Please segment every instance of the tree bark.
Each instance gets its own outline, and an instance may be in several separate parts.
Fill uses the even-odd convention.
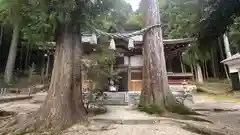
[[[192,63],[190,66],[191,72],[194,76],[194,71]]]
[[[207,63],[205,60],[204,65],[205,65],[206,77],[207,81],[209,78],[209,76]]]
[[[15,64],[16,57],[17,53],[17,48],[19,37],[20,28],[18,24],[16,24],[15,23],[13,32],[12,37],[11,44],[10,48],[7,62],[4,75],[4,81],[9,84],[11,81],[12,77]]]
[[[214,61],[215,55],[214,50],[215,49],[211,48],[211,53],[212,57],[211,64],[213,76],[215,78],[217,78],[216,70],[215,65],[215,59]]]
[[[226,75],[228,81],[230,81],[229,72],[228,74],[228,69],[227,65],[224,64],[223,66],[224,66],[225,75]],[[224,59],[223,49],[222,48],[221,43],[222,43],[219,37],[218,42],[220,48],[221,58]],[[226,53],[227,59],[229,55],[231,58],[231,53],[229,52],[227,55]],[[225,38],[225,40],[226,40],[226,39]],[[226,52],[227,52],[227,51],[226,50]]]
[[[50,60],[50,56],[51,55],[47,54],[47,59],[46,66],[46,70],[45,77],[48,77],[49,76],[49,72]]]
[[[179,55],[181,67],[181,72],[184,73],[185,73],[184,69],[184,65],[182,60],[182,56],[180,55]]]
[[[28,70],[28,67],[29,57],[30,43],[28,43],[27,46],[27,53],[25,59],[25,69],[23,70]]]
[[[0,47],[2,44],[2,39],[3,35],[4,27],[5,26],[1,25],[0,38]]]
[[[80,78],[79,72],[79,68],[77,66],[77,62],[80,62],[81,56],[80,58],[81,53],[80,42],[80,37],[76,36],[74,32],[73,33],[73,28],[72,24],[66,24],[61,27],[61,30],[56,43],[57,43],[55,53],[55,57],[50,86],[46,99],[44,103],[37,112],[32,115],[30,115],[28,119],[23,121],[18,122],[18,124],[15,130],[15,133],[22,133],[26,131],[42,132],[50,130],[52,134],[56,134],[78,122],[84,122],[87,120],[86,113],[83,102],[82,92],[79,86],[76,82],[78,78]]]
[[[199,63],[198,62],[196,66],[197,68],[197,82],[200,84],[204,83],[203,82],[203,76],[201,67]]]
[[[178,110],[176,106],[177,106],[177,103],[174,97],[169,88],[167,74],[166,69],[166,65],[164,52],[164,48],[162,34],[162,30],[160,27],[156,27],[152,29],[145,33],[144,40],[144,46],[143,55],[144,59],[143,66],[143,82],[144,88],[142,91],[141,95],[140,104],[143,106],[154,105],[164,112],[169,112],[167,111],[176,112],[184,110]],[[145,23],[146,27],[151,25],[160,24],[160,13],[157,5],[157,0],[147,0],[145,3],[147,8],[145,13],[146,21]]]
[[[228,38],[226,34],[224,34],[223,37],[225,50],[227,58],[231,57],[231,54],[229,42]]]
[[[55,54],[55,58],[50,87],[48,93],[46,100],[44,104],[39,111],[41,115],[44,115],[45,121],[57,130],[61,130],[81,120],[85,120],[86,114],[82,100],[82,92],[76,85],[76,79],[80,77],[76,72],[78,72],[76,67],[76,58],[80,54],[75,53],[81,51],[79,47],[79,41],[77,41],[72,32],[72,27],[70,23],[69,25],[65,26],[65,31],[61,36],[62,38],[57,41],[57,46]]]

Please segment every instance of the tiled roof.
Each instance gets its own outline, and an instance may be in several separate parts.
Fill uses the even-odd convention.
[[[236,53],[236,54],[220,62],[223,63],[228,62],[233,60],[240,59],[240,54],[238,53]]]

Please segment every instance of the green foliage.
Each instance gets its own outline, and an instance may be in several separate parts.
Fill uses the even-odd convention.
[[[233,53],[240,52],[240,17],[239,17],[235,19],[233,24],[229,27],[229,39],[231,47],[231,49]]]
[[[21,31],[23,36],[22,38],[32,44],[36,44],[41,43],[53,41],[53,40],[57,25],[57,22],[54,14],[46,14],[46,13],[41,11],[41,9],[37,9],[38,7],[34,8],[36,9],[28,9],[30,10],[28,16],[29,17],[25,19],[25,22]]]
[[[201,20],[201,26],[199,34],[199,40],[202,42],[210,41],[213,40],[222,35],[226,32],[228,26],[229,26],[234,23],[234,21],[235,17],[240,15],[240,1],[238,0],[227,1],[225,0],[217,0],[219,1],[214,1],[207,7],[205,9],[207,13],[206,14],[208,15],[204,15]]]
[[[95,19],[92,19],[91,23],[97,27],[101,29],[103,29],[107,30],[111,27],[118,29],[122,29],[122,28],[129,17],[129,16],[132,12],[132,10],[131,5],[124,0],[112,0],[112,3],[110,9],[102,14],[96,16]]]
[[[143,14],[142,14],[139,12],[134,12],[130,14],[127,20],[124,25],[126,29],[127,26],[127,28],[130,27],[133,29],[141,29],[143,25],[144,19],[143,18]]]
[[[88,79],[93,81],[97,89],[101,89],[107,84],[108,80],[108,78],[116,78],[118,73],[113,71],[112,68],[112,66],[115,62],[115,53],[107,47],[105,46],[100,46],[102,47],[97,47],[94,52],[87,56],[84,56],[84,68],[87,75]]]
[[[165,111],[163,110],[156,105],[152,104],[148,104],[150,105],[139,105],[138,108],[139,110],[150,114],[161,114]]]
[[[193,37],[197,31],[198,22],[199,20],[198,16],[199,8],[197,0],[190,1],[188,0],[167,0],[165,5],[159,5],[161,11],[164,34],[164,37],[169,38],[184,38]]]
[[[22,18],[23,17],[25,12],[25,8],[26,0],[0,0],[0,20],[4,20],[4,23],[9,23],[13,24],[21,22]]]
[[[210,51],[202,51],[199,49],[199,45],[195,44],[194,44],[186,51],[188,52],[186,52],[182,55],[182,59],[185,64],[189,66],[195,66],[200,63],[203,64],[209,60],[210,60],[211,56],[209,52]]]

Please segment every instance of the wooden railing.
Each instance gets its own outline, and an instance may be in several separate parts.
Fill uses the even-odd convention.
[[[128,90],[131,91],[141,91],[143,88],[143,81],[141,80],[132,80],[128,81]],[[174,80],[170,79],[168,81],[170,86],[171,85],[181,85],[184,80],[185,79]]]

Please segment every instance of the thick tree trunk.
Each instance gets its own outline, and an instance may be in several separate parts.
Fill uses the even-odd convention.
[[[17,53],[17,48],[19,37],[20,28],[18,24],[16,24],[15,23],[14,28],[12,36],[11,44],[10,48],[7,62],[4,75],[4,80],[6,83],[10,83],[12,78],[14,68],[15,64],[16,57]]]
[[[162,34],[162,29],[159,27],[155,27],[147,32],[144,37],[144,48],[143,55],[144,59],[143,72],[143,80],[144,88],[141,95],[140,104],[144,106],[150,105],[152,104],[158,107],[158,109],[162,110],[163,111],[175,111],[177,103],[169,88],[166,69],[166,65],[164,52],[164,48]],[[158,7],[157,0],[148,0],[144,3],[148,4],[145,6],[148,7],[146,10],[145,14],[146,18],[146,26],[154,25],[156,24],[160,24],[160,16]],[[181,111],[183,110],[178,110]]]
[[[55,54],[55,58],[50,87],[48,93],[48,95],[44,104],[39,111],[47,123],[48,126],[49,124],[57,130],[63,129],[81,120],[85,120],[86,113],[83,105],[82,98],[82,93],[80,89],[77,89],[76,83],[76,79],[80,77],[76,72],[78,72],[76,66],[76,59],[82,53],[78,54],[76,52],[80,52],[79,43],[81,41],[76,41],[76,37],[72,33],[72,26],[69,25],[65,26],[66,31],[61,35],[62,38],[57,42],[57,46]]]
[[[78,122],[85,122],[87,119],[86,115],[86,111],[83,104],[82,92],[79,86],[76,82],[78,78],[80,78],[79,72],[80,70],[77,66],[77,62],[80,62],[81,56],[80,58],[81,53],[80,42],[80,37],[76,36],[76,35],[73,31],[72,25],[68,24],[61,28],[64,31],[61,31],[59,37],[57,41],[57,46],[56,46],[54,63],[51,80],[50,87],[48,91],[48,94],[44,103],[38,111],[32,115],[29,116],[29,119],[19,122],[13,130],[15,130],[15,133],[21,133],[25,131],[44,132],[49,129],[53,134],[60,132],[60,131],[69,127]]]

